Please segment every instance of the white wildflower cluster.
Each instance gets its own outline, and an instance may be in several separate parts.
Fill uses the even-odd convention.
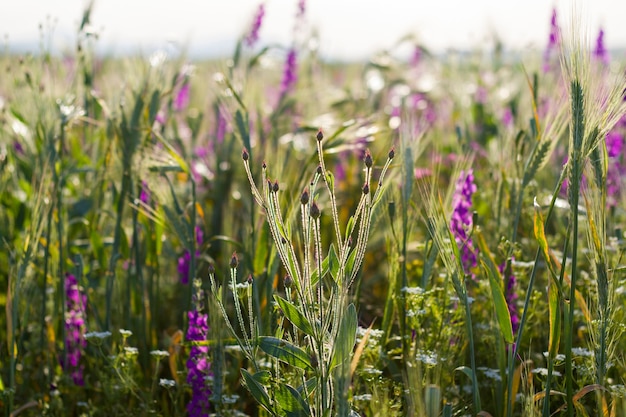
[[[102,332],[91,332],[85,333],[84,337],[85,337],[86,340],[95,339],[102,340],[112,335],[110,331],[106,331]]]
[[[159,382],[159,385],[162,387],[167,388],[171,388],[176,386],[176,381],[169,379],[161,378]]]
[[[134,356],[138,355],[138,349],[135,347],[125,346],[124,349],[124,353],[128,356]]]
[[[168,351],[160,350],[152,350],[150,353],[150,355],[155,357],[156,358],[160,359],[162,358],[169,357],[170,355]]]
[[[440,360],[439,356],[434,352],[428,351],[421,351],[416,354],[416,359],[422,363],[426,365],[434,366],[438,364]]]

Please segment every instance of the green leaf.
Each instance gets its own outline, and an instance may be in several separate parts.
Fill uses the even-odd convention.
[[[159,110],[161,106],[160,103],[160,92],[159,90],[155,90],[152,95],[150,100],[149,109],[149,123],[151,127],[156,119]]]
[[[249,154],[251,151],[251,146],[250,139],[249,128],[245,120],[241,110],[237,110],[235,116],[237,126],[238,130],[243,142],[244,147],[248,150]],[[251,159],[251,153],[250,156]]]
[[[105,253],[104,249],[104,245],[102,237],[98,231],[92,230],[90,234],[90,240],[92,251],[96,258],[98,262],[102,267],[106,265]]]
[[[310,322],[298,308],[288,301],[277,295],[274,295],[274,298],[282,310],[286,318],[294,325],[303,332],[308,335],[313,336],[314,334],[313,332],[314,330]]]
[[[547,241],[545,234],[544,223],[543,218],[541,214],[540,207],[537,203],[535,198],[534,206],[535,210],[534,219],[534,233],[545,259],[547,265],[553,279],[557,281],[557,274],[554,267],[553,263],[552,263]]]
[[[329,250],[328,257],[327,255],[328,263],[328,269],[335,282],[337,283],[340,266],[340,262],[336,252],[334,248],[334,244],[331,244]]]
[[[548,288],[549,308],[549,323],[550,327],[549,340],[549,346],[548,351],[551,358],[554,359],[557,355],[559,346],[561,329],[561,312],[559,298],[559,293],[557,285],[554,280],[551,280]]]
[[[350,359],[356,342],[356,334],[358,322],[357,319],[356,307],[351,302],[342,318],[339,330],[335,342],[331,367],[332,368],[338,365],[344,365],[349,367],[350,363]]]
[[[259,339],[259,347],[266,353],[288,364],[304,370],[313,370],[313,366],[311,364],[309,355],[302,349],[284,340],[278,339],[274,337],[266,336],[261,336]]]
[[[472,369],[466,366],[462,366],[455,368],[454,371],[459,371],[466,375],[471,381],[473,381],[474,375]]]
[[[502,335],[505,341],[511,345],[514,341],[510,315],[507,303],[504,295],[502,283],[502,278],[496,265],[491,255],[481,231],[477,230],[475,234],[480,251],[481,263],[489,279],[496,315]]]
[[[276,401],[281,408],[286,411],[288,416],[311,416],[309,405],[304,400],[298,391],[289,385],[280,382],[275,391],[275,397]]]
[[[354,216],[351,216],[348,221],[345,233],[344,241],[347,242],[354,228],[355,224],[355,220]]]
[[[270,414],[274,414],[273,409],[270,398],[265,388],[255,377],[255,376],[259,374],[252,375],[246,370],[242,368],[241,371],[246,386],[251,394],[259,404],[265,408]]]
[[[258,239],[254,256],[253,265],[253,271],[256,276],[262,274],[267,264],[267,260],[269,249],[268,243],[270,240],[270,236],[268,224],[264,224],[260,231]]]

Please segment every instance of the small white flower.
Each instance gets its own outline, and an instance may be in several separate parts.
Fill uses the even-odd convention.
[[[558,354],[555,356],[555,360],[558,361],[564,361],[566,358],[564,354]],[[543,352],[544,357],[546,357],[546,359],[549,355],[549,352],[545,351],[547,352]]]
[[[88,340],[93,338],[94,339],[98,339],[102,340],[106,338],[111,336],[111,332],[107,331],[103,331],[105,332],[91,332],[85,333],[84,337]]]
[[[169,379],[161,378],[159,382],[160,387],[171,388],[176,386],[176,382],[173,380]]]
[[[239,395],[234,394],[232,395],[223,395],[222,398],[223,403],[228,404],[236,404],[240,397],[239,396]]]
[[[594,353],[591,351],[585,348],[577,347],[573,347],[572,349],[572,353],[574,356],[589,357],[593,357]]]
[[[531,372],[535,374],[539,374],[543,376],[547,376],[548,374],[548,369],[546,368],[536,368],[531,371]],[[562,376],[562,375],[559,371],[553,370],[552,373],[553,376]]]
[[[167,357],[170,355],[168,351],[158,350],[154,350],[150,352],[151,355],[157,358],[162,358]]]
[[[122,336],[126,338],[126,337],[130,337],[132,335],[132,331],[123,329],[120,329],[119,331]]]
[[[424,289],[420,287],[403,287],[400,291],[410,295],[420,295],[424,293]]]
[[[132,355],[138,355],[138,349],[135,347],[124,346],[124,352],[128,355],[134,356]]]

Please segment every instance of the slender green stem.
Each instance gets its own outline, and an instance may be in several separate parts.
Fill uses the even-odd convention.
[[[112,252],[109,264],[109,270],[107,276],[105,307],[105,330],[110,330],[111,326],[112,316],[111,318],[114,285],[116,277],[116,270],[117,262],[120,256],[120,249],[122,234],[122,222],[126,200],[131,184],[131,178],[130,169],[126,167],[123,174],[121,191],[118,200],[117,205],[116,220],[114,232],[114,238]]]
[[[572,164],[569,177],[570,181],[569,198],[570,210],[570,222],[572,226],[572,253],[571,278],[569,300],[565,324],[565,356],[567,411],[569,417],[574,417],[573,388],[573,376],[572,353],[575,298],[576,284],[578,271],[577,266],[579,197],[584,157],[582,153],[584,137],[584,102],[583,89],[578,79],[571,82],[571,102],[572,114],[569,159]]]
[[[482,409],[479,390],[478,388],[477,371],[475,360],[474,341],[470,306],[464,281],[463,282],[463,290],[464,294],[462,302],[463,302],[466,312],[466,323],[469,341],[470,357],[470,361],[472,372],[473,397],[474,407],[474,415],[477,415]]]

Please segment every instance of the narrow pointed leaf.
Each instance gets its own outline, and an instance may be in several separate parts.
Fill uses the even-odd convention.
[[[350,361],[349,362],[356,340],[356,332],[358,323],[356,309],[354,304],[350,304],[342,318],[339,331],[335,343],[335,349],[333,353],[333,359],[330,368],[343,364],[349,365]]]
[[[481,232],[477,230],[476,235],[481,257],[481,263],[489,279],[494,306],[496,315],[502,335],[505,341],[511,345],[514,341],[511,320],[507,302],[503,292],[502,281],[499,271],[491,255]]]
[[[561,327],[561,312],[557,284],[551,279],[548,290],[549,306],[549,322],[550,326],[549,341],[549,354],[551,358],[555,359],[559,347]]]
[[[269,412],[273,414],[272,406],[271,401],[269,395],[266,390],[259,381],[257,381],[253,375],[252,375],[246,370],[242,368],[241,371],[246,386],[251,394],[259,404],[265,408]]]
[[[304,333],[308,335],[313,336],[314,335],[313,331],[314,331],[313,327],[310,322],[300,310],[294,305],[288,301],[277,295],[274,295],[274,299],[282,310],[285,316],[290,322]]]
[[[313,370],[313,366],[311,364],[309,355],[304,350],[286,341],[272,337],[266,336],[259,337],[259,347],[266,353],[288,364],[304,370]]]
[[[309,405],[304,400],[298,391],[289,385],[280,382],[275,391],[275,397],[278,404],[287,414],[289,416],[311,416]]]

